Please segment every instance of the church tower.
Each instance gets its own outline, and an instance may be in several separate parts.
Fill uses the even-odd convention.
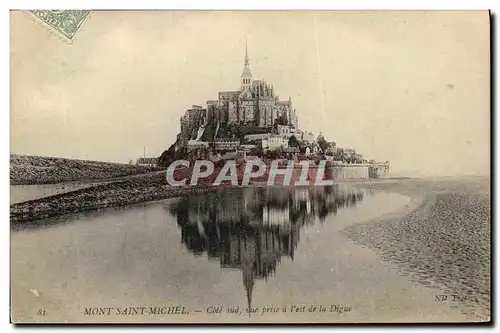
[[[244,90],[250,89],[252,82],[252,76],[249,65],[249,59],[248,55],[247,42],[246,42],[244,67],[243,71],[241,75],[241,91],[246,91]]]

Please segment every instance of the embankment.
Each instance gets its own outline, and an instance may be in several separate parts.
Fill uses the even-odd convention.
[[[217,190],[218,186],[212,186],[223,166],[218,165],[211,176],[198,180],[197,186],[174,187],[167,184],[165,174],[161,172],[155,172],[127,177],[126,179],[100,183],[87,187],[78,186],[76,190],[69,190],[59,194],[41,197],[37,199],[22,202],[16,201],[10,206],[11,222],[15,224],[50,218],[73,213],[96,210],[108,207],[114,207],[165,199],[201,191],[212,191]],[[178,180],[186,178],[189,185],[193,169],[181,168],[175,170],[174,178]],[[266,186],[269,175],[269,169],[262,176],[253,178],[248,186]],[[291,182],[292,186],[299,179],[301,169],[294,168]],[[313,182],[316,177],[317,168],[311,168],[307,178]],[[273,183],[275,185],[281,185],[284,181],[283,175],[278,175]],[[244,168],[240,167],[238,171],[238,185],[242,182]],[[220,186],[232,186],[230,181],[225,180]],[[325,177],[330,178],[331,174]]]
[[[83,182],[88,181],[103,180],[145,173],[160,170],[164,168],[145,166],[141,166],[117,163],[112,163],[96,161],[79,160],[62,158],[21,155],[11,155],[10,160],[10,181],[12,185],[49,184],[79,181]]]
[[[11,223],[14,227],[26,222],[40,220],[78,212],[93,211],[108,207],[122,206],[151,201],[166,199],[195,192],[215,191],[217,187],[206,186],[202,184],[197,187],[171,187],[166,185],[165,181],[165,177],[163,173],[152,173],[150,176],[130,179],[81,189],[61,194],[15,204],[10,206],[10,217]]]

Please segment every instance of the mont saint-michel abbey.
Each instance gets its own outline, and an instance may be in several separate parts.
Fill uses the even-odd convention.
[[[275,92],[274,87],[263,80],[255,80],[250,69],[250,62],[248,54],[248,48],[246,47],[245,52],[244,67],[240,79],[240,85],[239,89],[235,90],[219,92],[217,100],[208,100],[206,108],[199,106],[193,105],[193,108],[187,110],[185,114],[181,119],[181,133],[190,133],[195,128],[209,124],[218,124],[218,126],[247,125],[254,125],[261,128],[265,128],[272,127],[277,119],[280,119],[280,124],[289,126],[298,130],[298,119],[296,111],[293,107],[291,97],[284,101],[280,100],[278,95]]]
[[[213,100],[207,101],[207,117],[212,117],[216,121],[226,122],[229,124],[254,123],[260,127],[269,127],[274,125],[274,121],[280,117],[286,121],[288,125],[298,128],[298,119],[290,97],[287,101],[280,101],[279,96],[275,94],[274,87],[263,80],[255,80],[252,75],[250,68],[250,63],[248,53],[248,48],[246,48],[244,66],[240,80],[240,89],[232,91],[219,92],[218,100]]]

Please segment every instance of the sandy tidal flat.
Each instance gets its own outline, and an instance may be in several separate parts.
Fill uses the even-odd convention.
[[[491,226],[489,178],[476,179],[446,180],[407,180],[396,183],[384,183],[372,184],[371,188],[410,195],[421,200],[421,205],[402,216],[394,216],[376,219],[362,224],[358,224],[345,229],[343,233],[356,243],[372,249],[385,260],[398,265],[400,275],[408,276],[417,283],[436,289],[436,295],[447,295],[446,301],[452,306],[460,308],[464,314],[471,315],[482,321],[487,320],[490,316],[491,277],[490,272],[490,224]]]

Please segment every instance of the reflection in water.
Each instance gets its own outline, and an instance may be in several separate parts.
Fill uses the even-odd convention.
[[[220,260],[220,267],[242,269],[243,285],[247,294],[248,308],[251,308],[252,291],[256,279],[266,279],[274,273],[283,255],[294,259],[294,251],[298,245],[300,228],[318,221],[323,222],[328,215],[336,214],[338,209],[356,205],[368,193],[363,190],[335,185],[326,187],[314,188],[301,187],[297,188],[273,187],[263,188],[223,189],[216,193],[192,195],[183,198],[168,207],[169,213],[176,217],[181,230],[182,241],[188,249],[196,255],[207,254],[209,260]]]

